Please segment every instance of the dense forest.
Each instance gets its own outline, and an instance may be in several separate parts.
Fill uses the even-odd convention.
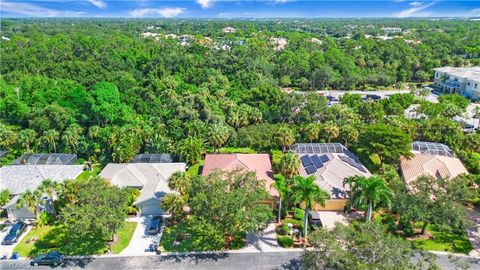
[[[357,152],[371,168],[370,158],[361,156],[362,149],[368,146],[366,136],[378,136],[381,129],[388,136],[398,134],[410,140],[426,140],[446,143],[461,157],[472,172],[480,172],[480,134],[464,134],[460,125],[452,118],[464,113],[468,102],[460,97],[447,96],[434,105],[415,93],[415,85],[431,81],[434,67],[480,65],[480,25],[476,22],[457,20],[262,20],[192,20],[36,19],[5,19],[1,21],[0,134],[0,148],[11,151],[4,163],[25,152],[58,152],[77,153],[80,158],[96,162],[128,162],[138,153],[168,152],[191,164],[196,163],[204,152],[224,146],[247,147],[262,151],[268,151],[285,148],[294,142],[342,142]],[[397,94],[378,102],[362,102],[360,95],[346,95],[339,104],[329,106],[326,98],[310,90],[337,89],[404,89],[408,86],[413,94]],[[414,120],[405,118],[404,110],[415,102],[424,118]],[[401,27],[404,33],[385,35],[381,27]],[[222,33],[225,26],[237,28],[236,33]],[[283,48],[277,47],[280,37],[288,42]],[[289,89],[304,91],[300,93],[287,93]],[[145,33],[162,34],[145,37]],[[175,33],[175,38],[164,36]]]

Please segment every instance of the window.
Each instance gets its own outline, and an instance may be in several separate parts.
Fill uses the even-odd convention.
[[[470,86],[470,82],[468,82],[467,85]]]
[[[477,82],[474,86],[475,90],[476,89],[478,85]]]

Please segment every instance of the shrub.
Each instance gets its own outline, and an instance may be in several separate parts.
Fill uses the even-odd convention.
[[[47,212],[43,211],[39,214],[39,215],[36,221],[35,220],[36,225],[40,227],[50,224],[53,220],[54,219],[53,215]]]
[[[386,225],[387,225],[387,230],[391,232],[395,232],[397,230],[397,226],[395,222],[395,219],[389,214],[385,214],[387,215],[383,215],[382,219],[382,223]]]
[[[405,235],[405,236],[410,237],[414,235],[413,227],[412,227],[411,223],[408,219],[401,217],[399,221],[399,229],[403,231]]]
[[[303,221],[305,216],[304,210],[300,208],[295,208],[294,211],[294,218],[298,220]]]
[[[293,239],[289,237],[281,237],[277,238],[277,241],[280,246],[288,248],[288,247],[292,247],[294,243]]]
[[[286,225],[281,225],[276,228],[276,232],[280,235],[288,235],[290,231],[290,228]]]

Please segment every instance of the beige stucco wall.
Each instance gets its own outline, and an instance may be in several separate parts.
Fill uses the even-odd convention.
[[[327,200],[325,204],[325,207],[323,207],[317,204],[314,206],[314,210],[317,211],[343,211],[345,206],[348,201],[347,199],[329,199],[331,200]]]

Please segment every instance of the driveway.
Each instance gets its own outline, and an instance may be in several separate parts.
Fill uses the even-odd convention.
[[[0,257],[5,255],[9,258],[10,258],[16,245],[17,244],[11,245],[2,245],[0,244]],[[7,221],[6,223],[2,223],[7,225],[7,226],[0,230],[0,242],[1,242],[8,233],[13,224]],[[32,226],[29,225],[23,234],[22,234],[17,242],[18,243],[21,241],[30,230]]]
[[[150,224],[151,218],[146,216],[139,217],[129,218],[128,221],[137,222],[137,226],[134,232],[131,240],[129,244],[120,254],[125,255],[138,255],[155,254],[155,251],[150,250],[150,246],[156,241],[160,241],[163,230],[163,225],[160,234],[156,235],[149,235],[147,231]]]
[[[245,247],[237,252],[270,252],[281,251],[286,250],[278,245],[275,229],[275,223],[270,223],[263,231],[256,234],[248,233],[246,239],[247,243],[246,247]]]
[[[473,227],[467,229],[467,231],[468,237],[473,247],[473,250],[471,251],[469,255],[474,256],[480,256],[480,213],[477,211],[473,209],[468,209],[469,215],[470,218],[474,225]]]
[[[324,227],[331,229],[335,227],[335,223],[348,224],[348,221],[352,219],[358,219],[363,217],[363,213],[359,212],[355,212],[347,214],[346,214],[342,211],[316,211],[320,214],[320,218]]]

